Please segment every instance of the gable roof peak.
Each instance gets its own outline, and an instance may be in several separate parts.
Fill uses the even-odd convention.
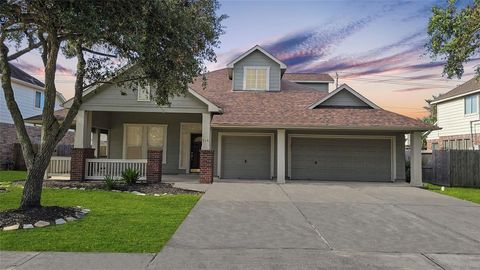
[[[315,109],[315,108],[323,103],[336,95],[340,92],[343,91],[347,91],[349,92],[357,98],[369,106],[374,109],[381,109],[380,107],[362,95],[356,91],[346,83],[342,83],[341,85],[324,97],[318,101],[314,103],[307,108],[311,109]]]
[[[243,53],[239,56],[234,59],[229,63],[227,65],[228,68],[233,68],[234,64],[238,62],[255,51],[259,51],[271,59],[279,64],[281,69],[285,69],[287,68],[286,64],[274,56],[262,47],[259,45],[255,45],[255,46]]]

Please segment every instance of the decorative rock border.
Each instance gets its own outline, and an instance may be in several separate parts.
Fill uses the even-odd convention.
[[[86,208],[82,208],[81,206],[77,206],[76,209],[77,210],[74,215],[75,216],[66,216],[62,218],[58,218],[51,222],[47,221],[41,220],[38,221],[33,224],[24,224],[22,225],[18,223],[13,225],[3,227],[3,231],[11,231],[21,229],[28,229],[41,228],[46,227],[52,225],[60,225],[67,224],[67,222],[72,222],[81,219],[90,212],[90,209]]]

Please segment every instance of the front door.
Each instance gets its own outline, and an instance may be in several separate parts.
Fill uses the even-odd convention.
[[[199,172],[200,170],[200,152],[202,144],[202,134],[191,134],[190,156],[190,172]]]

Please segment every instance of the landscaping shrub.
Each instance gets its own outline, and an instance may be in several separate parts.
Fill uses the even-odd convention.
[[[111,176],[108,176],[108,175],[104,177],[105,186],[107,190],[111,190],[114,189],[116,184],[117,180]]]
[[[130,168],[126,168],[122,173],[122,178],[125,183],[130,186],[136,184],[140,176],[139,172],[137,170]]]

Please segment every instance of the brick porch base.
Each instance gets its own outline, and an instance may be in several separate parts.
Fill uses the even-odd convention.
[[[212,150],[201,150],[200,153],[200,183],[205,183],[209,184],[213,182],[214,161],[214,151]]]

